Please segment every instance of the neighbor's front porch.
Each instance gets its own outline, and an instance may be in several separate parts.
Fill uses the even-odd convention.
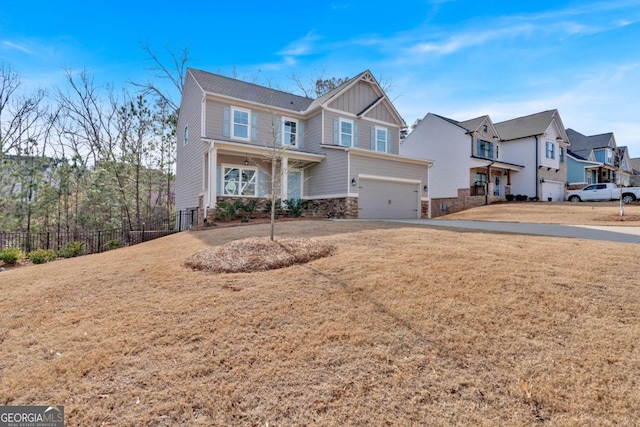
[[[470,196],[489,196],[497,198],[504,198],[511,193],[511,178],[513,173],[516,173],[524,167],[500,162],[493,162],[487,166],[470,168],[469,176],[471,181],[469,191]]]

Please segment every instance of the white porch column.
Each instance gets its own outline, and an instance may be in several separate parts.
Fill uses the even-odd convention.
[[[207,206],[212,209],[215,208],[216,203],[217,191],[217,148],[211,148],[209,152],[209,178],[208,195]]]
[[[281,193],[280,197],[282,201],[286,200],[288,195],[288,158],[283,156],[281,159]]]

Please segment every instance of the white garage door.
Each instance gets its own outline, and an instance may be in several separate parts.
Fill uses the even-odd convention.
[[[419,184],[386,181],[367,179],[360,179],[359,188],[359,197],[358,201],[359,217],[365,219],[412,219],[419,218],[419,211],[420,201]]]
[[[542,193],[542,201],[548,201],[549,197],[554,201],[564,201],[564,184],[560,183],[547,182],[543,182],[541,187]]]

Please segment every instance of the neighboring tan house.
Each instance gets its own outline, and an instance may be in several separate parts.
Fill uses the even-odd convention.
[[[484,116],[461,122],[434,114],[428,113],[401,143],[401,154],[413,157],[433,159],[434,163],[430,175],[430,195],[433,205],[433,215],[438,216],[505,199],[506,195],[511,194],[511,180],[513,175],[519,173],[524,168],[519,163],[506,161],[499,136],[489,116]]]
[[[176,170],[176,209],[180,211],[197,210],[200,223],[205,216],[212,220],[216,203],[222,200],[255,199],[262,208],[270,196],[273,178],[276,198],[307,200],[306,215],[351,218],[420,218],[430,215],[427,190],[430,160],[403,157],[398,154],[400,133],[406,124],[371,73],[365,71],[316,100],[203,71],[188,68],[178,119],[178,140]]]
[[[567,172],[566,151],[570,144],[558,110],[553,109],[501,122],[495,123],[495,127],[500,137],[503,161],[519,164],[525,167],[511,178],[511,194],[523,195],[536,200],[549,201],[560,201],[564,200]]]
[[[632,169],[627,147],[617,147],[613,132],[589,136],[568,128],[566,132],[571,143],[571,151],[575,157],[587,162],[573,162],[568,166],[572,168],[568,175],[573,179],[567,181],[570,188],[578,187],[584,184],[612,182],[622,186],[629,186],[632,173]],[[585,176],[584,182],[580,182],[579,177],[583,172]]]

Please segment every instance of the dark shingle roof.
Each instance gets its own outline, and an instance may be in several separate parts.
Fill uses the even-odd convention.
[[[189,71],[205,92],[226,96],[250,102],[257,103],[296,112],[305,112],[314,100],[309,98],[274,89],[208,72],[195,69],[189,67]]]
[[[557,113],[557,110],[549,110],[497,123],[493,123],[502,140],[513,140],[543,134],[546,130],[554,117]]]
[[[461,123],[453,119],[448,118],[440,115],[434,114],[433,115],[435,116],[450,123],[460,127],[462,128]]]
[[[476,131],[480,125],[480,124],[489,116],[485,115],[476,118],[460,122],[459,123],[460,126],[471,132]]]
[[[573,152],[578,154],[583,157],[587,158],[593,149],[608,147],[610,141],[613,136],[613,133],[608,133],[590,136],[587,136],[570,128],[565,131],[566,132],[570,142]]]

